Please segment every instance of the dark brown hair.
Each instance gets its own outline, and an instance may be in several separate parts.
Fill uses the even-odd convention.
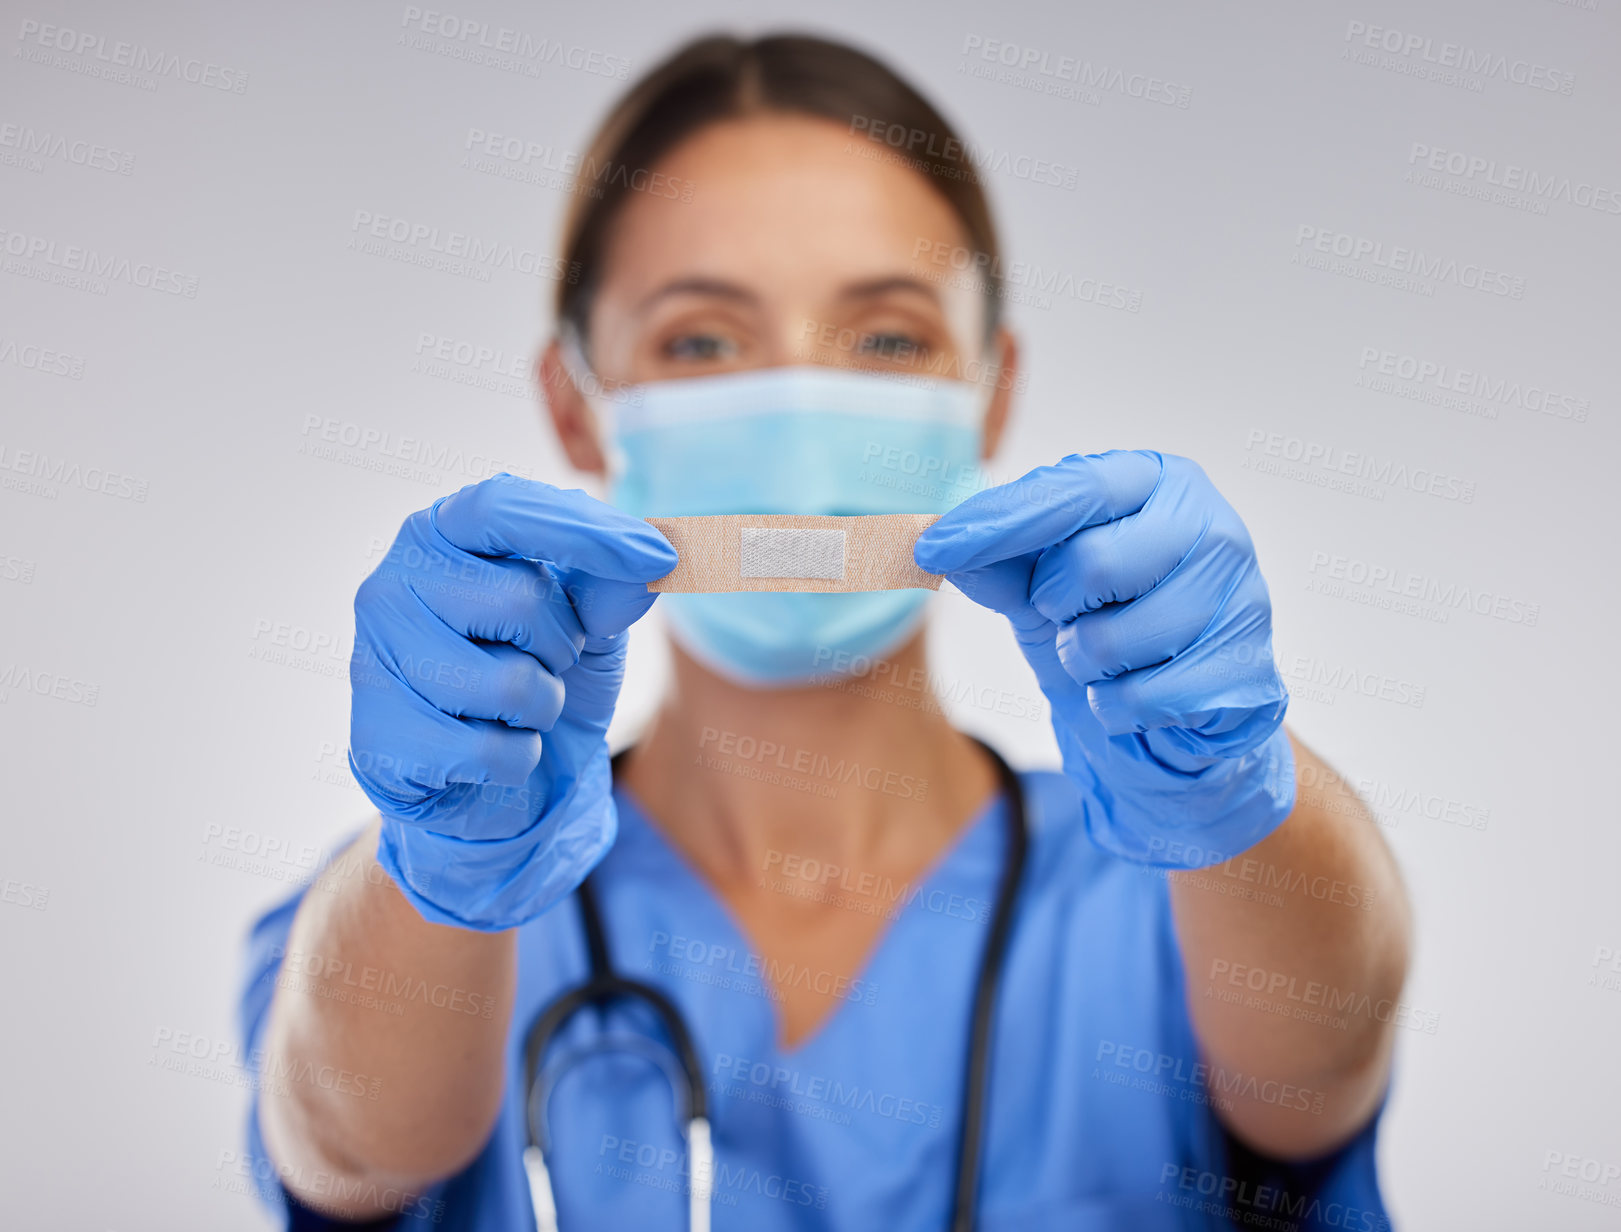
[[[964,142],[926,99],[882,62],[848,45],[810,36],[776,35],[749,41],[730,36],[704,36],[685,45],[634,83],[603,122],[585,154],[564,229],[563,264],[572,277],[558,282],[555,307],[559,321],[573,328],[583,341],[612,221],[634,186],[626,168],[650,172],[671,149],[710,123],[773,111],[813,115],[848,125],[854,135],[900,134],[903,141],[887,143],[933,185],[962,221],[987,292],[987,338],[996,327],[1001,290],[999,249],[986,195]]]

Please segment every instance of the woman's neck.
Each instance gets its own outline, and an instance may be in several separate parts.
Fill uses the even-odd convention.
[[[831,676],[802,687],[762,690],[744,688],[716,675],[674,646],[673,687],[623,769],[625,784],[670,840],[719,887],[752,885],[788,861],[816,861],[860,874],[929,863],[985,804],[997,784],[994,768],[983,750],[949,724],[928,681],[922,632],[860,678]]]

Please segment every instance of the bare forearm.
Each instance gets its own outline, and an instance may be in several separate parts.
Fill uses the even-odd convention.
[[[376,1196],[387,1191],[416,1191],[461,1168],[483,1146],[498,1113],[502,1092],[504,1048],[515,984],[515,935],[482,933],[427,923],[374,861],[378,829],[374,823],[306,894],[292,927],[266,1030],[259,1118],[265,1141],[289,1189],[310,1205],[349,1216],[389,1213]],[[351,1198],[339,1199],[337,1182],[345,1182]]]
[[[1267,839],[1223,865],[1172,876],[1172,898],[1194,1025],[1214,1075],[1230,1085],[1216,1088],[1218,1110],[1231,1128],[1259,1149],[1301,1157],[1330,1149],[1364,1121],[1383,1089],[1407,965],[1409,912],[1397,869],[1371,815],[1351,791],[1323,792],[1332,772],[1296,740],[1298,799],[1290,818]]]

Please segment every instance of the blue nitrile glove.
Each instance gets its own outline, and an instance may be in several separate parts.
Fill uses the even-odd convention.
[[[356,640],[352,663],[351,770],[383,818],[377,859],[426,920],[487,931],[510,929],[532,919],[575,888],[605,853],[616,833],[606,733],[623,677],[629,627],[657,598],[645,585],[674,569],[677,553],[653,527],[580,492],[503,474],[466,487],[408,518],[387,557],[362,584],[355,600]]]
[[[1121,857],[1160,867],[1195,868],[1223,862],[1265,838],[1289,815],[1295,799],[1294,758],[1282,722],[1289,698],[1272,659],[1270,600],[1247,529],[1196,463],[1150,451],[1113,451],[1096,455],[1072,455],[1010,483],[976,493],[939,519],[917,541],[914,560],[926,571],[943,574],[970,598],[1007,616],[1050,704],[1065,771],[1101,802],[1086,812],[1088,833],[1099,846]]]

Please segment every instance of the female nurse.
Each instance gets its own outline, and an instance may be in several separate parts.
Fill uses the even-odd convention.
[[[874,58],[820,38],[695,41],[635,84],[598,131],[566,224],[555,336],[537,367],[551,421],[573,466],[605,480],[606,498],[501,474],[416,512],[356,597],[350,768],[378,812],[311,889],[268,914],[254,930],[244,1033],[259,1073],[248,1157],[262,1193],[294,1227],[586,1228],[903,1229],[1388,1228],[1373,1164],[1410,941],[1405,893],[1370,813],[1283,724],[1288,695],[1272,662],[1269,594],[1243,521],[1192,460],[1150,450],[1073,454],[1002,486],[978,478],[1006,426],[1019,367],[989,207],[964,145],[930,104]],[[911,562],[1004,617],[1039,683],[1063,769],[1017,774],[945,720],[923,654],[928,591],[652,593],[678,553],[645,518],[727,514],[940,514],[910,547]],[[631,751],[611,761],[605,738],[624,671],[628,628],[658,600],[673,642],[672,685]],[[607,998],[536,1028],[559,998],[606,969],[653,994]]]

